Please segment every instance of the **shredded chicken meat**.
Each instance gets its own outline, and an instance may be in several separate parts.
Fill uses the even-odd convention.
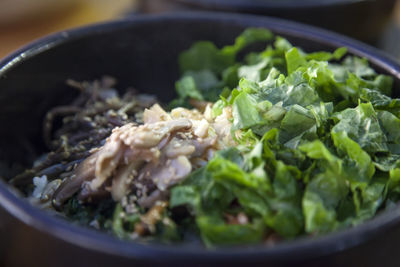
[[[185,179],[193,170],[205,164],[212,156],[215,151],[221,149],[234,143],[231,137],[230,130],[232,114],[230,108],[225,108],[220,116],[213,118],[211,114],[211,104],[206,105],[204,112],[182,108],[177,108],[168,113],[157,104],[143,112],[143,125],[131,123],[113,129],[112,134],[107,139],[103,146],[94,150],[92,154],[77,167],[70,178],[65,180],[55,193],[53,197],[53,206],[58,207],[77,192],[79,200],[86,202],[94,201],[107,195],[111,195],[114,201],[121,201],[126,195],[133,194],[136,198],[138,203],[145,208],[150,208],[158,201],[167,200],[169,193],[169,188]]]

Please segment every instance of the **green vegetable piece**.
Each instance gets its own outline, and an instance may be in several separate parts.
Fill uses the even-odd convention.
[[[261,242],[263,238],[265,229],[261,221],[257,220],[254,223],[241,225],[237,224],[228,224],[224,223],[222,219],[217,217],[204,216],[200,216],[196,218],[197,224],[201,232],[201,235],[204,242],[208,247],[212,247],[216,245],[235,245],[252,244]]]
[[[213,43],[206,41],[202,41],[196,43],[188,50],[182,53],[179,57],[179,63],[181,72],[183,73],[187,71],[194,71],[209,70],[215,73],[221,73],[225,69],[234,64],[235,60],[235,54],[224,53],[216,47]]]
[[[190,76],[186,76],[179,80],[176,84],[176,89],[179,96],[184,99],[187,97],[194,98],[194,99],[203,100],[203,96],[202,95],[197,88],[194,78]]]
[[[200,213],[201,211],[201,201],[199,192],[198,192],[194,186],[190,186],[180,185],[182,186],[177,186],[171,189],[171,194],[170,198],[169,205],[172,208],[183,205],[187,205],[193,209],[195,213]]]
[[[341,202],[346,196],[348,192],[348,188],[346,184],[346,177],[343,173],[342,161],[332,154],[321,141],[317,140],[300,146],[299,149],[307,154],[308,157],[319,160],[320,169],[321,171],[311,179],[307,185],[302,202],[303,212],[305,219],[305,230],[309,233],[325,233],[337,229],[340,225],[337,219],[337,214],[336,210]]]
[[[306,59],[309,60],[325,61],[329,61],[333,59],[336,60],[340,60],[347,52],[347,48],[345,47],[340,47],[333,52],[335,53],[331,53],[324,51],[310,53],[306,55]]]
[[[235,130],[242,129],[246,129],[259,123],[261,119],[260,115],[257,110],[255,101],[251,97],[248,93],[243,92],[236,96],[235,100],[233,104],[233,117],[234,119],[232,129]]]
[[[217,181],[227,181],[232,182],[239,185],[256,189],[260,190],[269,191],[269,186],[265,176],[259,176],[251,173],[247,173],[242,170],[238,165],[230,161],[217,156],[210,161],[207,166],[207,170],[211,173],[213,178]]]
[[[236,54],[242,50],[244,48],[249,45],[253,43],[260,42],[271,41],[274,36],[271,31],[261,28],[247,28],[242,34],[237,37],[233,46],[227,46],[222,49],[223,52],[227,54]]]
[[[129,238],[129,235],[133,232],[133,228],[134,224],[140,221],[140,216],[139,214],[135,214],[128,216],[127,215],[124,211],[121,204],[119,203],[115,206],[112,223],[112,230],[115,235],[120,238],[123,239]],[[131,229],[126,229],[126,224],[129,224],[130,228]]]
[[[345,132],[332,132],[332,137],[334,144],[337,148],[340,153],[341,151],[344,155],[348,156],[351,163],[349,163],[356,173],[356,176],[352,176],[352,180],[356,177],[359,177],[354,180],[360,179],[360,182],[368,183],[374,174],[375,172],[375,168],[373,164],[369,155],[363,150],[361,148],[356,142],[349,138]]]
[[[382,126],[382,128],[386,135],[387,139],[388,142],[394,144],[400,144],[400,120],[398,117],[387,111],[378,111],[377,113],[380,125]]]
[[[307,64],[307,62],[303,55],[300,54],[299,50],[295,47],[293,48],[292,48],[285,53],[286,64],[287,66],[287,71],[289,75],[298,69],[298,68]]]
[[[311,128],[315,125],[315,120],[308,110],[298,105],[293,105],[286,114],[282,120],[280,126],[281,132],[280,139],[281,143],[285,144],[285,143],[289,142],[297,136],[302,135]],[[291,144],[294,144],[288,147],[297,147],[299,140]]]
[[[355,109],[347,109],[334,115],[333,118],[339,122],[333,127],[332,132],[346,132],[349,137],[360,145],[362,149],[363,149],[370,153],[384,152],[388,152],[387,139],[380,126],[377,115],[371,103],[360,103]]]

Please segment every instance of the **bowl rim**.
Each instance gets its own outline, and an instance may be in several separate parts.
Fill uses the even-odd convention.
[[[336,7],[340,7],[365,2],[367,2],[364,0],[304,0],[300,1],[296,0],[287,0],[283,1],[275,0],[258,0],[260,1],[252,0],[253,1],[247,0],[171,0],[173,1],[181,3],[192,6],[207,8],[215,8],[221,10],[252,10],[260,12],[259,9],[264,10],[277,10],[284,9],[288,10],[305,9],[323,8]]]
[[[264,260],[291,261],[313,258],[341,251],[358,245],[379,235],[400,224],[400,206],[388,212],[384,212],[370,220],[356,227],[313,238],[301,238],[288,242],[283,242],[271,247],[260,245],[245,247],[220,248],[212,250],[184,244],[173,246],[157,244],[143,244],[136,242],[127,242],[106,234],[90,229],[79,227],[59,218],[50,215],[36,208],[18,196],[5,182],[0,179],[0,206],[18,220],[40,232],[59,239],[72,245],[105,254],[131,259],[136,259],[161,262],[166,260],[181,261],[191,260],[201,262],[205,260],[219,262],[227,259],[232,260],[260,261]],[[280,34],[296,37],[334,47],[347,46],[349,52],[358,56],[367,58],[372,64],[385,70],[400,81],[400,65],[383,52],[362,43],[341,35],[314,27],[279,19],[250,15],[242,15],[213,12],[186,12],[158,15],[141,15],[110,22],[96,24],[53,34],[33,42],[11,54],[0,61],[0,79],[15,67],[32,57],[66,42],[71,42],[90,35],[110,32],[116,29],[128,28],[134,25],[145,25],[151,23],[167,23],[171,21],[179,22],[190,21],[200,23],[206,21],[213,22],[232,23],[247,27],[265,27]]]

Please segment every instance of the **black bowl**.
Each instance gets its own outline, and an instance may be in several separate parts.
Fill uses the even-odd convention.
[[[345,34],[370,43],[375,43],[377,39],[385,28],[390,19],[396,0],[142,0],[145,10],[152,12],[179,10],[185,9],[192,10],[201,10],[218,11],[237,12],[271,16],[293,20],[314,25]]]
[[[324,49],[331,50],[343,46],[348,47],[350,53],[367,58],[378,71],[395,77],[395,87],[400,88],[400,66],[374,49],[336,34],[303,25],[280,20],[262,17],[213,13],[186,14],[139,17],[59,33],[38,41],[13,54],[0,62],[0,161],[4,162],[0,170],[0,176],[6,176],[5,160],[9,165],[18,163],[27,164],[32,160],[30,150],[43,151],[41,139],[41,122],[46,110],[55,105],[66,103],[72,98],[72,91],[65,86],[65,79],[90,80],[105,74],[115,76],[120,82],[120,89],[130,85],[143,92],[156,93],[164,102],[172,98],[174,81],[179,77],[177,62],[178,54],[197,40],[211,40],[219,46],[232,43],[235,37],[247,27],[266,27],[308,51]],[[0,178],[0,266],[150,266],[154,265],[177,266],[240,266],[244,265],[285,266],[293,264],[300,266],[331,266],[337,264],[344,266],[375,266],[384,262],[386,266],[397,266],[400,258],[397,252],[400,242],[400,207],[388,213],[383,213],[358,227],[320,237],[300,239],[279,244],[273,247],[257,246],[209,250],[197,245],[152,245],[121,241],[109,235],[73,225],[62,219],[54,217],[28,204]]]

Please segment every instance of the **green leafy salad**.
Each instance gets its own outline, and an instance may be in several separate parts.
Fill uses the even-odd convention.
[[[75,163],[54,176],[35,168],[11,180],[15,185],[30,176],[32,194],[30,198],[41,204],[53,207],[70,220],[113,233],[121,238],[170,242],[202,242],[208,247],[225,245],[266,244],[308,235],[317,235],[355,226],[373,217],[380,211],[395,208],[400,197],[400,99],[391,98],[393,78],[375,72],[365,59],[349,55],[344,47],[331,52],[307,52],[265,29],[248,28],[236,39],[235,44],[219,48],[209,41],[198,42],[180,55],[179,61],[182,77],[176,84],[177,97],[166,109],[154,102],[127,112],[125,105],[113,106],[100,116],[108,117],[111,109],[119,124],[107,121],[107,138],[85,147],[91,152],[76,162],[77,158],[62,161]],[[52,141],[58,149],[76,145],[63,133],[57,135]],[[247,52],[250,44],[267,43],[262,52]],[[145,96],[139,95],[128,101],[128,105],[143,103],[134,98]],[[106,90],[104,86],[98,86],[97,91]],[[128,98],[115,96],[114,101]],[[47,157],[55,157],[50,152]]]

